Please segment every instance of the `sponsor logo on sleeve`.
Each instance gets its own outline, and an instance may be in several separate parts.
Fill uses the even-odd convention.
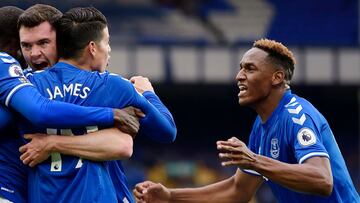
[[[298,142],[303,146],[309,146],[315,144],[317,140],[316,139],[315,133],[310,129],[308,128],[304,128],[300,129],[297,135]]]
[[[16,64],[14,64],[10,66],[8,70],[9,71],[9,75],[12,77],[24,77],[23,71],[22,70],[20,66]]]

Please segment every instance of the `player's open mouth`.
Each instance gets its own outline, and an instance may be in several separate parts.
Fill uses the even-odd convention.
[[[239,96],[243,96],[247,91],[247,87],[243,85],[240,85],[238,86],[240,91],[238,95]]]
[[[51,65],[47,62],[43,62],[39,63],[33,63],[34,68],[37,70],[42,70],[50,66]]]

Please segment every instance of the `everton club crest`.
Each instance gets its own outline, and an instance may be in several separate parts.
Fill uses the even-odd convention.
[[[272,140],[271,138],[271,144],[270,153],[272,158],[277,159],[279,156],[279,152],[280,150],[278,140],[277,138],[273,138]]]

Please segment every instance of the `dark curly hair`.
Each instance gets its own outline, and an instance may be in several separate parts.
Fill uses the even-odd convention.
[[[276,66],[285,70],[285,79],[287,84],[289,85],[293,75],[295,67],[296,62],[292,52],[285,46],[281,43],[273,40],[265,39],[261,39],[254,42],[253,47],[259,48],[260,49],[268,53],[269,58],[273,63]]]

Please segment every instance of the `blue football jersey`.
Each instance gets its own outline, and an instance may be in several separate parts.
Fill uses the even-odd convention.
[[[125,171],[122,165],[121,161],[110,161],[108,162],[107,163],[107,169],[109,173],[115,188],[118,201],[118,202],[127,203],[135,203],[135,201],[131,192],[128,187],[128,182],[125,173]]]
[[[29,76],[29,80],[35,85],[42,95],[54,100],[63,101],[85,106],[98,106],[120,108],[128,106],[133,106],[142,110],[146,115],[140,122],[141,126],[140,131],[151,131],[156,136],[163,136],[170,140],[174,140],[172,122],[161,116],[161,113],[140,94],[136,91],[132,84],[118,75],[106,72],[102,73],[96,72],[92,72],[79,69],[67,63],[59,62],[52,68],[46,71],[36,73]],[[29,198],[30,202],[122,202],[118,199],[109,171],[109,162],[97,162],[79,159],[78,157],[68,156],[57,153],[53,153],[50,158],[31,170],[29,176]],[[94,130],[103,128],[103,126],[92,126],[81,129],[40,129],[33,126],[24,130],[27,132],[46,132],[50,134],[75,135],[80,135]],[[145,123],[150,121],[156,121],[149,125]],[[164,124],[165,128],[160,128],[161,124]],[[118,166],[116,161],[114,166]]]
[[[21,162],[19,158],[20,156],[19,147],[25,144],[19,133],[18,128],[16,121],[14,117],[14,113],[4,106],[0,104],[0,196],[10,201],[20,203],[26,202],[27,196],[27,167]]]
[[[14,93],[23,87],[31,85],[25,77],[22,71],[22,69],[20,65],[14,58],[7,54],[3,52],[0,52],[0,98],[1,104],[8,106],[12,96],[14,95]]]
[[[353,184],[345,163],[333,134],[327,121],[317,109],[308,101],[292,93],[289,89],[281,100],[278,106],[266,122],[262,123],[260,117],[257,117],[252,130],[249,141],[249,149],[258,154],[291,164],[301,164],[308,159],[315,156],[327,157],[330,161],[333,178],[333,189],[332,194],[328,197],[323,197],[312,195],[308,195],[290,190],[270,180],[267,181],[274,194],[279,202],[297,202],[301,203],[306,202],[314,202],[318,203],[323,202],[360,202],[360,198]],[[243,170],[248,173],[255,174],[256,172],[248,170]]]
[[[108,162],[107,163],[107,167],[111,178],[115,187],[117,197],[119,202],[130,203],[135,203],[135,199],[133,197],[132,193],[129,189],[128,186],[128,182],[125,173],[125,171],[122,165],[121,161],[110,161]],[[156,107],[157,110],[164,116],[168,119],[175,129],[176,129],[176,127],[171,114],[169,111],[161,101],[157,95],[152,92],[148,91],[147,91],[143,93],[143,95],[152,105]],[[153,136],[149,137],[155,141],[163,143],[169,142],[169,140],[161,137]]]
[[[57,127],[69,127],[100,124],[109,126],[113,124],[113,114],[111,108],[102,108],[92,107],[86,108],[70,104],[59,102],[53,102],[43,97],[25,77],[19,64],[15,59],[6,53],[0,52],[0,196],[5,198],[13,202],[21,203],[27,199],[27,167],[21,163],[20,158],[19,147],[25,143],[20,134],[14,118],[16,113],[12,112],[15,110],[23,115],[29,120],[37,125]]]
[[[19,63],[12,57],[6,53],[0,52],[0,127],[0,196],[13,202],[26,202],[27,186],[26,188],[27,182],[26,174],[27,170],[26,166],[22,164],[19,158],[20,156],[18,149],[24,142],[20,135],[14,118],[14,114],[6,107],[14,94],[23,87],[31,85],[26,79],[23,74]]]

